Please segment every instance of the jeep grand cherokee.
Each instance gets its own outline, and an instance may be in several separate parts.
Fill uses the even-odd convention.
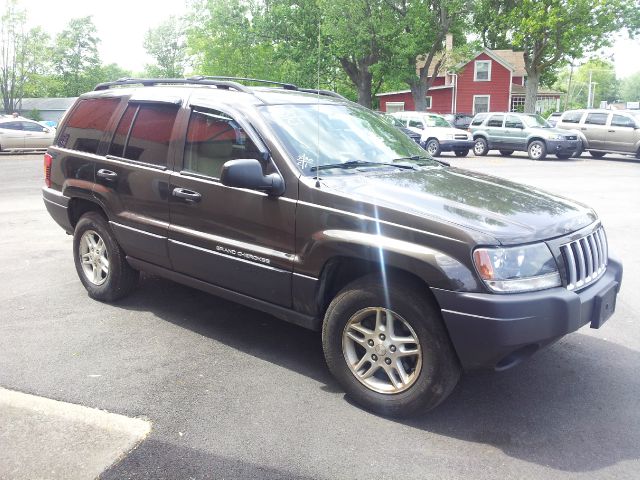
[[[505,180],[450,167],[429,157],[415,142],[372,112],[329,92],[304,90],[288,84],[253,88],[227,78],[199,78],[171,80],[131,79],[99,85],[95,91],[82,95],[67,113],[45,158],[44,204],[55,221],[73,237],[73,255],[78,275],[91,298],[111,302],[129,293],[136,285],[139,271],[147,271],[263,311],[278,318],[321,332],[327,365],[346,392],[362,406],[387,415],[403,415],[435,407],[452,392],[463,369],[487,368],[501,370],[512,367],[544,346],[587,324],[596,329],[612,315],[622,276],[622,265],[609,256],[606,233],[594,211],[579,203]]]

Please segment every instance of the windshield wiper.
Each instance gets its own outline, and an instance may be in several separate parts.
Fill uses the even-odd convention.
[[[350,161],[338,163],[315,166],[311,167],[310,171],[315,171],[331,169],[337,168],[344,169],[348,169],[360,167],[365,166],[389,166],[404,169],[416,169],[416,167],[412,165],[407,165],[391,163],[376,162],[359,160],[350,160]]]
[[[420,155],[413,155],[415,156],[404,157],[400,157],[393,159],[393,162],[398,161],[403,161],[408,160],[412,161],[425,160],[431,160],[441,164],[445,166],[449,166],[451,165],[447,162],[431,157],[424,156]]]

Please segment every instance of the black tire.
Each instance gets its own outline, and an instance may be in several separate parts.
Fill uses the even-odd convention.
[[[544,160],[547,155],[547,150],[546,145],[543,141],[539,140],[533,140],[529,145],[527,151],[528,151],[528,155],[531,160]]]
[[[575,154],[562,154],[558,153],[554,155],[559,159],[565,160],[570,158]]]
[[[606,155],[606,152],[589,151],[589,152],[592,157],[597,159],[602,158]]]
[[[579,158],[582,154],[583,153],[582,142],[580,142],[578,149],[574,152],[573,157],[574,158]]]
[[[468,149],[464,150],[455,150],[454,153],[456,157],[465,157],[468,155],[469,151]]]
[[[478,156],[486,156],[489,150],[487,141],[482,137],[477,137],[475,141],[473,149],[475,155]]]
[[[88,212],[82,216],[75,227],[73,243],[73,253],[77,274],[91,298],[101,301],[109,302],[114,301],[127,295],[135,288],[139,277],[139,272],[134,269],[127,263],[124,252],[117,242],[107,221],[99,212]],[[108,259],[108,270],[101,284],[97,284],[90,280],[84,269],[80,251],[82,238],[88,232],[94,232],[103,241]]]
[[[323,350],[330,370],[349,397],[368,410],[384,415],[397,417],[406,416],[419,411],[424,412],[436,407],[452,392],[460,377],[461,369],[438,309],[429,298],[424,286],[401,276],[388,276],[390,308],[411,326],[419,343],[422,354],[421,368],[412,383],[397,393],[380,393],[367,386],[355,376],[347,362],[343,348],[343,335],[347,324],[354,316],[371,307],[385,307],[385,291],[378,275],[369,275],[352,282],[336,295],[326,311],[322,332]],[[380,357],[379,373],[385,368]],[[388,352],[395,352],[395,347],[388,346]]]
[[[432,156],[437,157],[435,156],[440,156],[441,152],[441,147],[439,141],[436,139],[432,138],[427,140],[424,147],[427,152]]]
[[[499,150],[501,155],[505,156],[509,156],[513,154],[514,152],[514,150]]]

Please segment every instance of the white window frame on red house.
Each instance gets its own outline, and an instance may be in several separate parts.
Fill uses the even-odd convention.
[[[474,81],[491,81],[492,64],[492,60],[476,60],[474,63]],[[484,63],[488,64],[488,68],[487,73],[488,78],[484,79],[479,79],[478,76],[478,65]]]
[[[428,110],[432,109],[432,96],[426,96],[426,109]]]
[[[385,103],[385,109],[386,113],[392,113],[404,111],[405,107],[405,102],[394,102],[388,101],[386,102]],[[392,107],[392,110],[390,110],[390,107]]]
[[[486,94],[482,95],[473,95],[473,113],[474,115],[480,112],[476,112],[476,99],[479,98],[487,98],[487,112],[491,111],[490,103],[491,95],[487,95]]]

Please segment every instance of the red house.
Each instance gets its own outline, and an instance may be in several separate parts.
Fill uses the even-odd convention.
[[[474,114],[487,111],[512,111],[521,110],[524,105],[526,74],[524,63],[523,52],[515,52],[511,50],[492,50],[485,48],[470,60],[457,68],[458,73],[448,71],[438,76],[427,94],[427,111],[438,113],[467,113]],[[386,112],[407,111],[416,110],[410,90],[404,90],[377,94],[380,104],[380,110]],[[541,112],[552,108],[559,111],[561,93],[539,89],[536,105],[536,111]],[[425,64],[418,61],[417,68]]]

